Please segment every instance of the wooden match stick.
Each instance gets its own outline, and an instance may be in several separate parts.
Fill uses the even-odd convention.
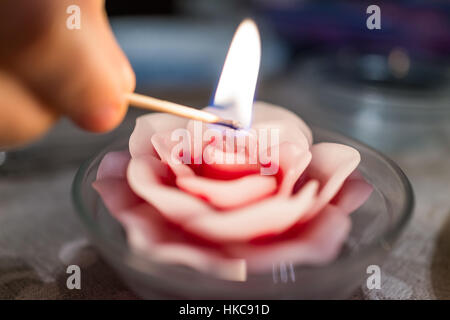
[[[204,122],[218,124],[230,127],[236,129],[242,128],[241,127],[240,123],[236,121],[223,119],[214,114],[186,106],[163,100],[135,93],[129,93],[127,97],[129,104],[139,108],[156,111],[168,113],[187,118],[197,120],[203,121]]]

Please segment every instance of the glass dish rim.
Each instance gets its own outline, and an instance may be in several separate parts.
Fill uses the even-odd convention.
[[[371,256],[377,249],[381,245],[393,243],[407,225],[412,216],[415,202],[414,192],[411,183],[401,168],[391,159],[375,149],[358,140],[332,130],[325,129],[317,126],[310,126],[313,132],[313,137],[315,132],[319,132],[332,135],[342,139],[348,140],[357,145],[358,149],[362,148],[374,154],[377,158],[381,160],[395,173],[403,188],[405,197],[405,202],[400,212],[398,221],[394,224],[389,226],[378,236],[368,244],[365,244],[364,249],[356,254],[342,258],[338,258],[324,265],[313,266],[305,265],[295,265],[294,270],[300,268],[305,269],[338,268],[342,265],[350,263],[355,259],[359,259]],[[98,245],[118,253],[121,257],[124,254],[140,261],[151,264],[158,263],[146,257],[129,249],[126,245],[122,245],[105,237],[96,221],[92,218],[93,214],[86,206],[81,196],[81,191],[84,174],[93,162],[97,159],[99,155],[106,152],[112,145],[122,143],[128,139],[122,139],[116,139],[83,162],[76,172],[72,185],[72,201],[78,215],[89,232],[89,235],[94,237],[97,242],[93,245]],[[268,272],[259,274],[251,275],[252,278],[267,278]],[[219,279],[213,279],[215,280],[224,281]]]

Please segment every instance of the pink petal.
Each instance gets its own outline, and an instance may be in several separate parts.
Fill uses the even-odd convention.
[[[294,144],[288,143],[283,143],[280,147],[280,161],[279,165],[281,170],[282,176],[281,182],[278,194],[286,196],[292,194],[294,186],[297,181],[309,164],[311,160],[312,156],[311,152],[303,150]]]
[[[162,262],[173,264],[178,264],[185,265],[204,273],[213,275],[221,279],[235,281],[245,281],[247,276],[246,264],[245,260],[241,259],[229,258],[223,257],[210,250],[203,249],[199,247],[192,246],[181,244],[160,244],[153,249],[153,257]]]
[[[214,250],[194,244],[191,244],[180,236],[177,237],[177,230],[171,228],[156,210],[151,206],[147,204],[142,204],[126,211],[123,215],[124,218],[123,223],[126,230],[129,243],[133,250],[150,258],[161,263],[182,265],[190,267],[201,272],[209,274],[225,280],[241,281],[245,281],[246,277],[246,265],[244,260],[224,257]]]
[[[229,241],[246,241],[262,235],[280,233],[292,226],[304,215],[305,215],[314,203],[318,186],[317,181],[310,181],[302,190],[292,197],[288,199],[279,197],[273,197],[255,204],[231,211],[206,215],[201,215],[185,221],[184,228],[190,232],[214,241],[222,242]]]
[[[172,131],[167,131],[154,134],[151,139],[154,148],[162,161],[168,164],[176,176],[193,176],[194,173],[190,167],[184,163],[183,163],[182,159],[178,159],[178,155],[172,154],[176,149],[176,145],[180,142],[171,140],[171,135]]]
[[[263,122],[255,123],[252,127],[258,134],[258,139],[265,138],[269,142],[270,142],[268,147],[276,145],[280,145],[284,143],[289,143],[297,145],[301,149],[305,151],[310,148],[310,140],[301,129],[295,121],[289,120],[267,120]],[[277,141],[271,141],[271,135],[276,133],[278,136]]]
[[[182,191],[174,187],[163,184],[160,177],[168,177],[171,173],[169,167],[158,159],[152,156],[141,156],[131,159],[128,168],[127,176],[129,185],[134,192],[149,203],[153,205],[167,218],[171,221],[177,223],[181,223],[185,221],[211,212],[211,208],[201,200]]]
[[[183,128],[187,125],[187,120],[183,118],[163,113],[151,113],[137,118],[134,130],[130,137],[129,144],[129,150],[132,157],[135,157],[143,155],[155,155],[151,142],[151,138],[155,133],[165,131],[171,131],[178,128]]]
[[[370,196],[373,190],[372,186],[364,180],[363,176],[356,169],[346,180],[338,193],[331,202],[334,205],[338,207],[343,213],[350,214],[364,204]]]
[[[251,158],[249,153],[250,145],[257,146],[257,136],[253,132],[241,131],[237,131],[215,125],[203,125],[201,129],[195,126],[199,121],[190,121],[188,125],[189,132],[191,133],[193,150],[193,159],[197,159],[201,160],[201,164],[194,164],[195,171],[198,175],[219,180],[231,180],[236,179],[253,174],[260,173],[260,165],[258,161],[257,153],[255,149],[255,157]],[[204,141],[200,145],[195,138],[204,133],[205,140],[212,137],[214,140]],[[236,142],[238,138],[243,140]],[[239,143],[244,145],[238,146]],[[199,153],[198,149],[201,149]]]
[[[291,263],[295,265],[302,264],[325,264],[335,259],[339,252],[342,245],[347,237],[351,227],[351,221],[348,216],[344,214],[339,210],[328,205],[323,211],[318,214],[315,218],[309,221],[305,228],[300,230],[294,238],[269,244],[240,244],[229,248],[230,252],[233,257],[245,259],[249,270],[255,272],[266,272],[270,270],[281,263]]]
[[[135,195],[128,185],[124,178],[109,177],[99,180],[93,182],[93,187],[100,195],[105,205],[110,212],[118,219],[120,212],[136,205],[142,201],[139,197]]]
[[[239,163],[236,161],[233,163],[226,163],[220,159],[226,159],[226,152],[222,152],[221,150],[214,148],[205,149],[204,156],[207,160],[202,164],[198,166],[196,173],[204,177],[220,180],[231,180],[240,178],[249,175],[256,174],[260,174],[260,164],[256,161],[252,163],[248,160],[242,161],[245,163]]]
[[[125,151],[120,151],[110,152],[106,154],[100,163],[97,173],[97,180],[109,177],[116,177],[118,178],[126,176],[127,167],[130,159],[131,158],[129,153],[126,149]]]
[[[333,143],[320,143],[312,146],[311,150],[312,156],[311,162],[306,171],[308,178],[318,180],[320,184],[320,190],[317,201],[313,209],[305,218],[310,218],[316,213],[320,211],[337,193],[342,186],[347,177],[356,169],[360,161],[360,153],[355,149],[345,145]]]
[[[176,183],[179,188],[196,196],[204,199],[214,206],[223,209],[229,209],[234,207],[247,205],[274,193],[277,188],[277,182],[275,177],[271,176],[251,175],[237,179],[224,181],[225,180],[215,180],[198,176],[186,177],[181,177],[177,178]]]
[[[311,146],[313,139],[311,130],[305,122],[299,117],[294,113],[284,108],[260,101],[256,101],[254,104],[253,124],[255,125],[260,123],[276,121],[289,122],[294,126],[300,129],[306,137]]]

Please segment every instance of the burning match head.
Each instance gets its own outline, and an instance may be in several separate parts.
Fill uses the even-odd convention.
[[[216,124],[225,126],[233,129],[238,130],[243,128],[242,124],[238,121],[232,120],[227,120],[221,119],[214,124]]]

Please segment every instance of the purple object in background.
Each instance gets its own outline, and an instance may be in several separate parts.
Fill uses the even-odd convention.
[[[450,4],[449,0],[393,1],[379,0],[376,4],[381,8],[381,30],[368,30],[366,26],[366,20],[369,15],[366,12],[367,7],[374,3],[363,1],[350,0],[344,1],[320,1],[298,0],[283,1],[263,0],[253,0],[265,17],[272,22],[277,32],[295,48],[314,48],[328,52],[331,50],[349,46],[362,52],[382,53],[390,51],[393,46],[399,46],[404,48],[416,58],[449,58],[450,52]]]

